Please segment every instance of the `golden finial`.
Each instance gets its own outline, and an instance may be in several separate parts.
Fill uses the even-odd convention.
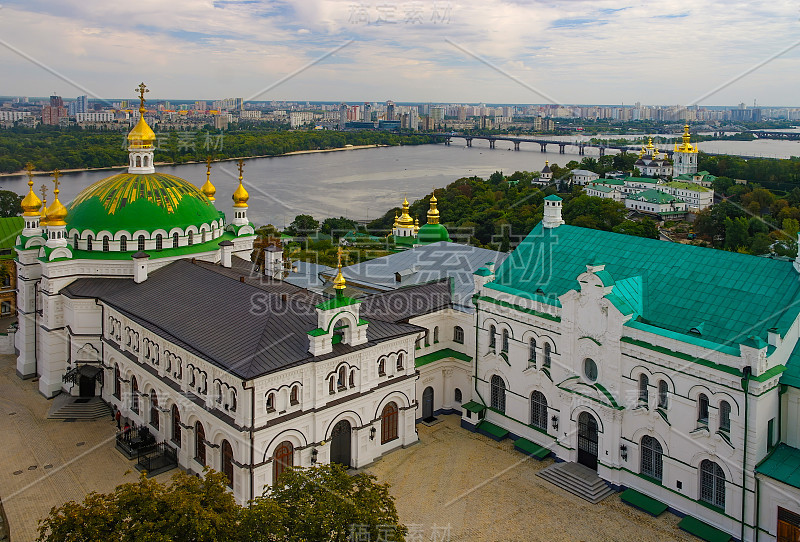
[[[207,180],[201,188],[201,190],[211,202],[215,202],[215,197],[216,189],[212,183],[210,182],[211,164],[212,161],[211,156],[207,156],[206,160],[207,168]]]
[[[54,200],[52,205],[47,210],[47,222],[48,226],[65,226],[66,224],[65,219],[67,215],[67,210],[63,204],[58,199],[60,179],[61,174],[59,169],[55,169],[52,174],[55,187],[54,190]]]
[[[138,92],[140,100],[140,113],[145,113],[145,106],[144,108],[145,100],[144,95],[150,91],[142,81],[135,91]]]
[[[430,201],[430,205],[429,210],[427,214],[428,224],[439,224],[439,212],[437,206],[437,200],[435,196],[435,190],[434,188]]]
[[[247,207],[247,202],[249,198],[249,195],[243,185],[243,173],[244,163],[243,159],[238,160],[239,180],[239,185],[235,191],[232,197],[234,202],[234,207],[245,208]]]
[[[343,250],[340,244],[337,251],[337,265],[338,271],[336,276],[333,282],[336,292],[337,298],[342,297],[343,291],[346,287],[346,281],[342,274],[342,258]]]
[[[33,189],[33,164],[29,162],[26,165],[26,169],[28,177],[29,192],[23,199],[21,202],[21,207],[24,212],[22,216],[38,216],[42,203],[36,195]]]

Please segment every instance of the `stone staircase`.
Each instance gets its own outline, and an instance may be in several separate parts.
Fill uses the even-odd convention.
[[[548,467],[539,471],[537,475],[559,487],[580,497],[594,504],[603,500],[614,492],[603,479],[599,477],[595,471],[577,463],[555,463]]]
[[[93,420],[105,417],[111,419],[111,411],[107,404],[99,397],[84,398],[67,396],[62,394],[55,398],[48,412],[47,419]]]

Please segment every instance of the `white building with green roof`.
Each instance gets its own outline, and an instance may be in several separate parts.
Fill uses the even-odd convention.
[[[628,195],[625,200],[625,204],[626,208],[643,213],[655,215],[662,219],[677,218],[682,218],[686,215],[687,209],[686,202],[679,198],[662,191],[654,189],[651,189]]]
[[[564,225],[552,220],[538,225],[494,272],[475,273],[476,334],[473,401],[464,407],[463,426],[515,439],[515,447],[539,458],[550,454],[566,462],[579,463],[587,474],[593,471],[614,488],[626,489],[622,499],[660,513],[668,507],[684,515],[681,527],[704,536],[753,540],[776,540],[778,521],[795,521],[800,513],[800,430],[800,354],[800,260],[795,263]]]

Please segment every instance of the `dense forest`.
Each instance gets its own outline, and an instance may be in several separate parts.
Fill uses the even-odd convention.
[[[217,159],[252,156],[272,156],[294,151],[339,148],[348,145],[415,145],[435,142],[427,136],[368,131],[345,132],[325,131],[289,131],[266,127],[224,131],[206,130],[194,132],[156,132],[157,137],[155,158],[157,162],[180,163],[203,160],[209,155]],[[124,165],[128,162],[126,132],[89,131],[78,128],[60,130],[56,128],[39,126],[35,129],[16,128],[0,132],[0,172],[7,173],[19,172],[29,160],[36,170],[49,171],[57,169],[97,168]]]

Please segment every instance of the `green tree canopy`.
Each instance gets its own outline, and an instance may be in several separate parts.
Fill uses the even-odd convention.
[[[319,221],[315,220],[312,215],[302,214],[296,216],[294,219],[286,229],[287,233],[296,236],[306,236],[319,230],[320,225]]]
[[[24,196],[11,191],[4,190],[0,190],[0,217],[11,217],[20,215],[22,213],[21,202],[23,200]]]

